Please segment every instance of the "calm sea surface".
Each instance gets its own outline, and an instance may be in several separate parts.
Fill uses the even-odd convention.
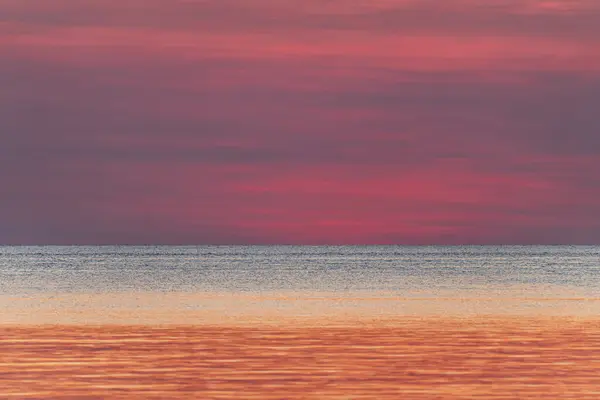
[[[600,247],[258,247],[224,246],[220,247],[2,247],[0,254],[0,398],[14,399],[97,398],[140,399],[391,399],[424,400],[505,399],[600,399]]]
[[[600,291],[600,247],[517,246],[418,247],[374,246],[370,247],[282,246],[211,246],[189,247],[155,246],[140,247],[128,246],[101,246],[97,247],[0,247],[0,292],[4,294],[26,295],[43,292],[72,293],[140,291],[160,292],[177,291],[193,292],[200,291],[248,292],[286,291],[334,292],[355,291],[389,291],[401,295],[408,291],[421,290],[427,291],[448,289],[472,290],[491,285],[498,287],[550,285],[568,286]]]
[[[544,310],[565,313],[597,313],[600,294],[600,247],[586,246],[466,246],[462,247],[342,246],[99,246],[47,247],[0,247],[0,308],[5,322],[35,322],[36,314],[48,323],[50,316],[74,315],[73,310],[87,318],[113,313],[113,319],[125,318],[124,309],[129,310],[127,315],[142,315],[145,308],[163,312],[155,315],[160,322],[165,316],[185,313],[192,319],[200,311],[255,313],[261,310],[272,310],[289,315],[364,311],[389,316],[404,314],[464,312],[488,313]]]

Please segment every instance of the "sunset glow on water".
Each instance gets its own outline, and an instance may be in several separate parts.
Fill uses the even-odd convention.
[[[217,327],[186,326],[172,327],[133,326],[79,326],[1,327],[0,385],[3,398],[19,399],[54,398],[115,398],[284,399],[465,399],[470,398],[493,399],[597,399],[599,395],[600,320],[513,318],[463,319],[405,318],[390,324],[369,323],[344,327]]]
[[[94,399],[99,398],[146,399],[173,398],[226,399],[471,399],[596,399],[600,394],[600,296],[597,289],[598,247],[465,247],[461,248],[351,247],[151,247],[87,247],[3,248],[0,264],[3,292],[0,296],[0,393],[2,398],[19,399],[60,398]]]

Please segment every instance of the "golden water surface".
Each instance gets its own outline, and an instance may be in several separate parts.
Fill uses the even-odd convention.
[[[506,316],[436,317],[407,317],[330,324],[325,318],[321,323],[254,324],[138,325],[49,325],[4,324],[0,326],[0,398],[5,399],[271,399],[565,399],[600,399],[600,319],[591,318]]]

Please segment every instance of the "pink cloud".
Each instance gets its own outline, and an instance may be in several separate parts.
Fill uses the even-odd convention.
[[[600,7],[597,2],[503,1],[486,4],[475,0],[342,2],[249,0],[92,2],[9,0],[0,5],[0,85],[0,177],[2,184],[0,242],[186,242],[386,243],[493,242],[590,242],[599,240],[598,208],[600,155],[599,125],[595,108],[600,100]]]

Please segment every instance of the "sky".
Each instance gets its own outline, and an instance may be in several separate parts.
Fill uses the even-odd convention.
[[[600,1],[594,0],[121,0],[0,0],[0,244],[600,244]]]

